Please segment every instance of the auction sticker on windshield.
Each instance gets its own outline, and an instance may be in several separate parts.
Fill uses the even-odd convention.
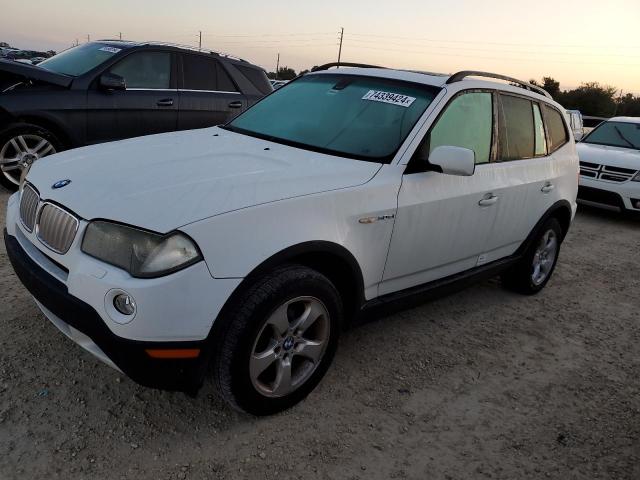
[[[362,100],[366,100],[379,102],[391,104],[400,106],[408,108],[417,98],[390,92],[370,90],[362,97]]]

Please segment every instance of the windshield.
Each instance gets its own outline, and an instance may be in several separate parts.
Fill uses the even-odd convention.
[[[67,50],[56,55],[38,64],[38,66],[53,72],[73,76],[79,76],[91,70],[122,50],[121,48],[112,45],[99,43],[87,43]]]
[[[415,124],[438,93],[439,88],[405,82],[364,76],[332,74],[319,74],[305,76],[277,90],[226,126],[229,130],[305,149],[357,159],[384,162],[390,161]]]
[[[640,149],[640,123],[633,123],[610,121],[602,123],[587,136],[582,143],[586,143],[604,145],[627,148]]]

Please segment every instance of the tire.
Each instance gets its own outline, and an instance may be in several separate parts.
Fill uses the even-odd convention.
[[[237,297],[219,320],[221,324],[217,326],[213,350],[213,378],[219,393],[235,409],[258,416],[274,414],[291,407],[305,398],[318,384],[330,366],[336,350],[342,322],[343,308],[340,296],[333,284],[323,275],[316,271],[300,265],[287,265],[279,268],[256,279],[242,294]],[[301,321],[308,312],[308,322]],[[286,371],[291,376],[288,384]]]
[[[505,288],[526,295],[532,295],[541,291],[549,281],[555,269],[559,255],[562,238],[562,229],[558,221],[554,218],[550,218],[541,227],[521,260],[512,268],[502,274],[502,283]]]
[[[63,145],[55,135],[45,128],[29,123],[15,123],[0,132],[0,182],[3,186],[11,191],[17,190],[23,171],[40,158],[64,150]]]

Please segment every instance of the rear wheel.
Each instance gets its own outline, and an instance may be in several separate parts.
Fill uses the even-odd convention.
[[[276,270],[257,279],[240,297],[219,321],[223,322],[218,329],[213,372],[218,389],[225,400],[237,409],[256,415],[268,415],[291,407],[307,396],[321,380],[328,368],[336,350],[342,316],[342,305],[340,297],[332,283],[317,271],[299,265],[291,265]]]
[[[0,183],[11,191],[15,191],[20,184],[22,178],[34,162],[45,156],[53,154],[62,149],[62,145],[54,135],[46,129],[35,125],[23,123],[15,124],[0,132]]]
[[[529,295],[537,293],[542,290],[552,276],[558,259],[562,235],[562,229],[559,223],[554,217],[545,222],[520,262],[502,275],[503,285],[507,288],[520,293]]]

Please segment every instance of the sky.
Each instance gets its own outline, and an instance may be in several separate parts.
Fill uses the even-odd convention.
[[[24,1],[0,0],[0,40],[25,49],[62,50],[77,42],[106,38],[165,41],[197,46],[201,30],[203,47],[236,55],[273,71],[280,53],[280,65],[298,70],[337,60],[339,32],[344,27],[342,61],[347,61],[447,73],[467,69],[491,71],[527,80],[551,76],[561,82],[561,88],[573,88],[585,82],[597,82],[640,95],[640,0],[538,0],[530,2],[507,0],[399,0],[391,2],[348,0],[297,1],[291,0],[237,0],[233,2],[212,0],[107,0],[50,0]]]

